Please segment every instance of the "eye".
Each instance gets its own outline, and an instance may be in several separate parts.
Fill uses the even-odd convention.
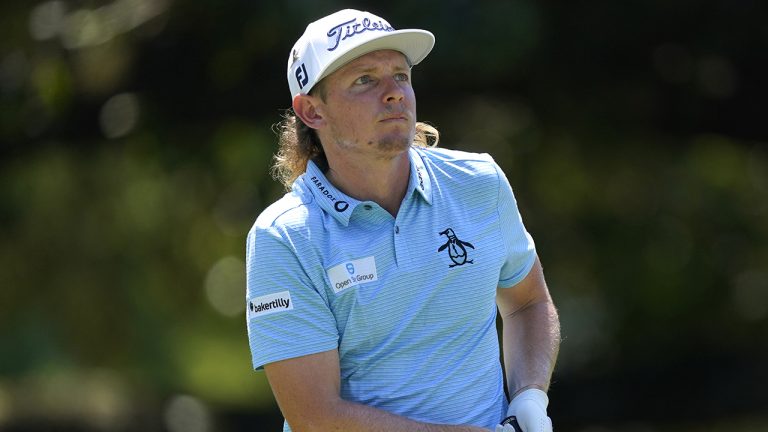
[[[405,82],[409,81],[409,75],[406,73],[397,73],[394,78],[395,78],[396,81],[401,81]]]
[[[373,82],[372,76],[368,75],[364,75],[357,78],[354,82],[354,84],[359,85],[364,85]]]

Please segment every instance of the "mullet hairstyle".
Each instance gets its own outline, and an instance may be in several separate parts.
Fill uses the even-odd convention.
[[[291,189],[293,182],[306,171],[309,160],[313,160],[324,173],[328,168],[328,161],[316,132],[295,115],[292,109],[286,109],[283,120],[273,126],[273,130],[278,136],[278,151],[274,156],[274,161],[271,171],[272,175],[277,181],[281,182],[287,191]],[[421,122],[416,122],[416,131],[412,145],[419,147],[436,147],[439,141],[439,131],[431,125]]]

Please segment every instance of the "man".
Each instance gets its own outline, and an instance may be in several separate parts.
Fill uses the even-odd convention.
[[[364,11],[343,10],[311,23],[288,55],[288,78],[294,114],[283,121],[276,173],[291,191],[260,214],[247,238],[247,325],[254,368],[263,367],[286,422],[284,431],[513,431],[511,424],[499,425],[508,416],[515,416],[525,432],[551,431],[546,394],[559,346],[559,322],[531,238],[523,226],[509,182],[490,156],[426,147],[437,142],[437,130],[418,122],[410,68],[425,58],[434,45],[434,35],[424,30],[394,30],[386,20]],[[503,321],[503,346],[510,405],[505,394],[495,321],[498,309]]]

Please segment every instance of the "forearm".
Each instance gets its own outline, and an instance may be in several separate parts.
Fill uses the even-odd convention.
[[[473,426],[445,425],[418,422],[383,410],[368,406],[339,399],[339,400],[330,407],[330,412],[325,413],[324,419],[316,427],[298,428],[291,425],[294,431],[299,432],[306,430],[339,431],[386,432],[488,432],[488,429]]]
[[[560,330],[558,314],[550,298],[548,300],[526,305],[502,318],[503,322],[503,354],[509,393],[511,398],[521,391],[530,388],[537,388],[547,392],[557,358],[560,341]]]
[[[340,378],[338,351],[334,349],[314,354],[279,361],[265,365],[265,371],[279,406],[288,423],[295,432],[361,431],[366,432],[388,431],[439,432],[487,432],[486,429],[468,426],[453,426],[422,423],[372,407],[342,399],[339,395]]]

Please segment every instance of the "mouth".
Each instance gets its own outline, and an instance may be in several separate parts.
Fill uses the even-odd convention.
[[[396,114],[394,115],[388,115],[381,119],[380,122],[385,123],[389,122],[408,121],[408,116],[404,114]]]
[[[408,117],[389,117],[379,120],[379,123],[395,123],[408,121]]]

